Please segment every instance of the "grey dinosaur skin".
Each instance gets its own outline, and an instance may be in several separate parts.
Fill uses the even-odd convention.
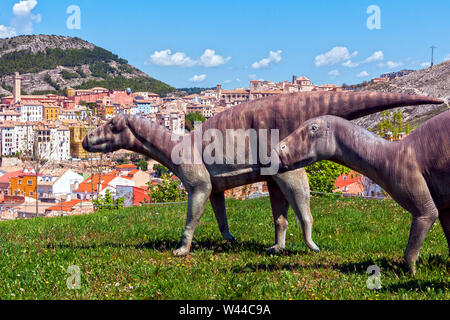
[[[413,217],[408,244],[404,256],[411,272],[415,274],[415,264],[422,244],[430,228],[438,217],[444,231],[450,250],[450,111],[446,111],[426,122],[402,141],[389,142],[346,120],[335,116],[322,116],[307,121],[293,133],[280,142],[276,150],[279,154],[280,165],[283,170],[297,169],[311,164],[317,161],[328,159],[346,166],[366,175],[386,190],[398,204],[411,213]]]
[[[320,251],[312,239],[312,227],[313,221],[309,207],[309,185],[304,169],[277,174],[272,176],[261,175],[261,164],[226,165],[222,164],[185,164],[175,165],[171,160],[171,152],[178,142],[171,140],[172,133],[151,121],[134,116],[117,116],[106,124],[89,133],[83,141],[83,147],[89,152],[108,152],[124,148],[149,156],[165,165],[181,179],[188,193],[187,221],[180,248],[175,251],[175,255],[183,255],[189,252],[194,233],[209,197],[221,232],[225,240],[235,240],[229,232],[225,208],[224,191],[231,188],[261,181],[267,181],[268,185],[275,228],[275,245],[268,250],[274,253],[285,248],[285,237],[287,226],[287,212],[290,204],[301,222],[304,240],[310,249]],[[201,127],[203,132],[213,128],[221,131],[226,136],[225,129],[279,129],[279,136],[281,140],[291,133],[306,120],[319,115],[332,114],[351,119],[384,110],[401,106],[427,104],[442,104],[441,100],[433,98],[389,93],[365,92],[310,92],[289,94],[252,101],[229,109],[203,123]],[[199,128],[189,134],[192,141]],[[270,139],[266,150],[271,150]]]

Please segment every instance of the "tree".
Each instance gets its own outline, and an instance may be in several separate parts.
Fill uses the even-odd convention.
[[[334,184],[337,177],[344,173],[349,173],[350,169],[336,163],[327,160],[317,162],[305,168],[309,181],[311,191],[330,193],[335,189]]]
[[[164,174],[169,174],[169,169],[164,166],[160,164],[155,164],[153,167],[154,171],[155,169],[156,177],[160,177]]]
[[[142,159],[138,162],[137,167],[139,168],[143,171],[147,171],[148,169],[148,165],[147,161],[146,161],[143,159]]]
[[[117,209],[123,208],[124,198],[120,198],[114,199],[109,189],[107,189],[104,196],[101,195],[96,198],[98,199],[93,199],[92,202],[96,211],[114,210]]]
[[[182,201],[186,201],[187,197],[187,194],[185,190],[179,188],[180,181],[176,180],[172,180],[170,176],[166,174],[162,174],[162,183],[157,185],[152,185],[150,181],[147,184],[149,188],[148,194],[150,197],[152,202],[155,203],[173,202]]]
[[[394,140],[398,140],[400,136],[400,133],[405,133],[407,136],[411,131],[410,125],[404,123],[402,111],[391,112],[389,111],[382,111],[382,118],[378,124],[377,123],[376,132],[377,134],[385,138],[391,138]]]
[[[205,117],[198,111],[195,111],[195,112],[187,114],[185,118],[185,126],[188,131],[192,131],[194,128],[194,123],[197,122],[202,122],[206,121]]]

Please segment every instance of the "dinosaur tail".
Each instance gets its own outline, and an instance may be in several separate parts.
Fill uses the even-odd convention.
[[[411,95],[395,93],[377,92],[341,92],[334,95],[330,95],[329,107],[330,109],[328,114],[342,117],[351,120],[371,114],[385,110],[399,107],[432,104],[442,104],[445,102],[441,99],[417,95]]]

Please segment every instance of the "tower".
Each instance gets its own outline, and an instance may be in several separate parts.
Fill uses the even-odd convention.
[[[20,102],[21,100],[21,82],[22,78],[19,74],[17,71],[13,77],[14,86],[13,91],[13,102],[14,104]]]

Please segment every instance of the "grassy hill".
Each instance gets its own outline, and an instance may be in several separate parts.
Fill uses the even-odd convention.
[[[6,39],[0,39],[0,95],[12,94],[12,76],[16,71],[24,76],[23,87],[24,91],[29,94],[38,94],[54,92],[59,93],[63,92],[65,88],[70,87],[78,89],[84,89],[99,86],[114,90],[130,88],[134,91],[149,91],[164,95],[170,92],[176,91],[176,89],[162,82],[151,77],[134,67],[128,64],[128,61],[107,50],[78,38],[44,35],[35,35],[31,36],[22,36]]]
[[[173,257],[172,251],[177,247],[184,228],[186,204],[156,205],[144,208],[130,208],[113,212],[100,212],[89,215],[47,219],[41,218],[0,223],[0,299],[406,299],[450,299],[450,272],[447,245],[439,223],[433,226],[423,246],[416,278],[406,274],[400,263],[407,240],[411,216],[391,201],[348,199],[312,198],[311,208],[315,219],[314,239],[322,250],[319,254],[307,250],[296,227],[292,212],[287,234],[287,251],[279,256],[268,256],[265,251],[273,242],[273,225],[268,198],[243,201],[227,201],[230,228],[238,242],[231,246],[221,239],[210,205],[208,205],[196,234],[192,253],[187,257]],[[374,264],[380,266],[382,289],[373,291],[366,289],[367,267]],[[69,265],[78,265],[81,270],[81,289],[69,290],[66,285]]]

